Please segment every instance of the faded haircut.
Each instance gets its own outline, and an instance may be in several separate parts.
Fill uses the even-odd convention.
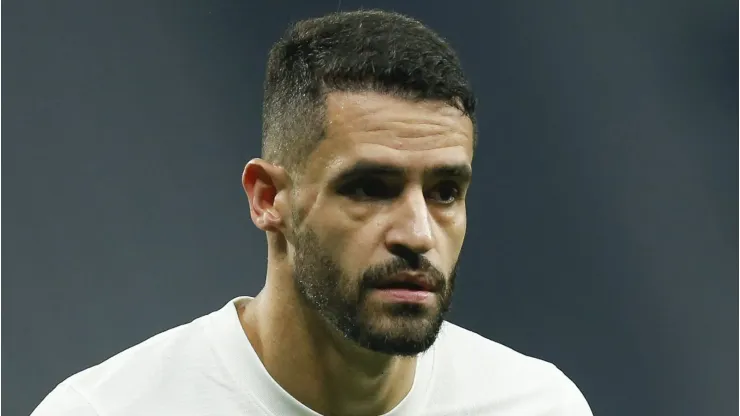
[[[476,124],[474,114],[476,101],[456,53],[444,39],[419,21],[397,13],[373,10],[332,13],[323,17],[302,20],[292,25],[270,50],[264,86],[262,156],[268,162],[282,166],[290,172],[298,171],[324,135],[326,94],[336,91],[358,92],[372,91],[414,100],[440,100],[459,109]]]

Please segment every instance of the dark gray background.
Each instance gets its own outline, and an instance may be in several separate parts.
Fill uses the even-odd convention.
[[[434,27],[457,48],[480,98],[480,139],[469,211],[469,228],[451,320],[525,353],[554,362],[579,385],[597,415],[737,415],[738,174],[738,85],[737,2],[729,1],[418,1],[342,1],[341,9],[385,7],[408,13]],[[337,1],[195,1],[5,1],[3,21],[3,190],[5,214],[3,280],[3,414],[26,415],[61,380],[159,332],[215,310],[236,295],[256,294],[264,281],[266,240],[252,225],[239,179],[245,161],[259,154],[262,77],[268,48],[290,21],[337,10]]]

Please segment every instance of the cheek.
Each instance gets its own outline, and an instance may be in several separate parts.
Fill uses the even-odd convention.
[[[364,272],[366,268],[375,261],[381,261],[384,259],[378,259],[378,247],[383,245],[379,243],[379,235],[382,227],[371,220],[367,222],[358,223],[354,221],[344,222],[337,219],[336,226],[341,228],[336,229],[335,237],[337,241],[336,252],[344,270],[350,273],[357,274]]]
[[[319,236],[323,247],[335,260],[345,273],[362,273],[373,251],[373,244],[377,241],[377,237],[380,227],[374,224],[370,210],[359,206],[361,204],[343,204],[328,200],[320,201],[319,199],[308,219],[310,226]]]
[[[458,221],[456,229],[457,233],[458,243],[458,253],[462,247],[466,235],[467,225],[467,218],[465,210]]]
[[[445,251],[455,258],[459,256],[466,234],[467,220],[464,206],[458,210],[447,212],[439,218],[439,224],[443,233],[446,237],[445,246],[446,244]]]
[[[369,203],[359,203],[345,200],[341,200],[337,205],[337,219],[341,218],[342,220],[346,221],[349,225],[353,225],[359,228],[364,224],[368,222],[377,214],[378,208],[377,204]]]
[[[315,206],[317,212],[321,218],[321,222],[331,237],[342,244],[345,244],[344,248],[352,248],[345,245],[350,244],[364,244],[365,240],[371,237],[373,228],[378,229],[379,225],[372,226],[372,224],[378,223],[379,215],[381,209],[379,205],[367,203],[358,203],[347,200],[338,196],[320,196]]]
[[[459,244],[461,247],[466,234],[467,224],[467,217],[464,208],[462,213],[455,222],[455,231],[456,235],[459,240]]]

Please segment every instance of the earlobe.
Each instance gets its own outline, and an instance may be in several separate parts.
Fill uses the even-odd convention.
[[[276,198],[283,189],[285,185],[285,172],[282,168],[273,165],[261,159],[252,159],[245,167],[242,177],[242,183],[249,200],[251,218],[255,225],[260,229],[264,231],[278,231],[282,228],[283,222],[281,213],[276,204]]]

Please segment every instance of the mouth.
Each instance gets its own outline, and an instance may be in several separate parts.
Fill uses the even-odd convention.
[[[374,294],[385,301],[394,303],[417,304],[424,304],[432,301],[435,297],[436,294],[419,286],[406,284],[404,285],[392,285],[381,287],[374,289]]]
[[[429,275],[422,273],[410,273],[406,272],[395,275],[390,279],[379,283],[373,287],[374,291],[380,296],[389,300],[397,302],[411,302],[415,303],[428,301],[434,297],[437,291],[437,287]]]
[[[380,285],[374,288],[381,290],[397,290],[420,291],[424,291],[428,292],[432,290],[431,286],[423,283],[424,282],[408,281],[393,281],[385,284]]]

